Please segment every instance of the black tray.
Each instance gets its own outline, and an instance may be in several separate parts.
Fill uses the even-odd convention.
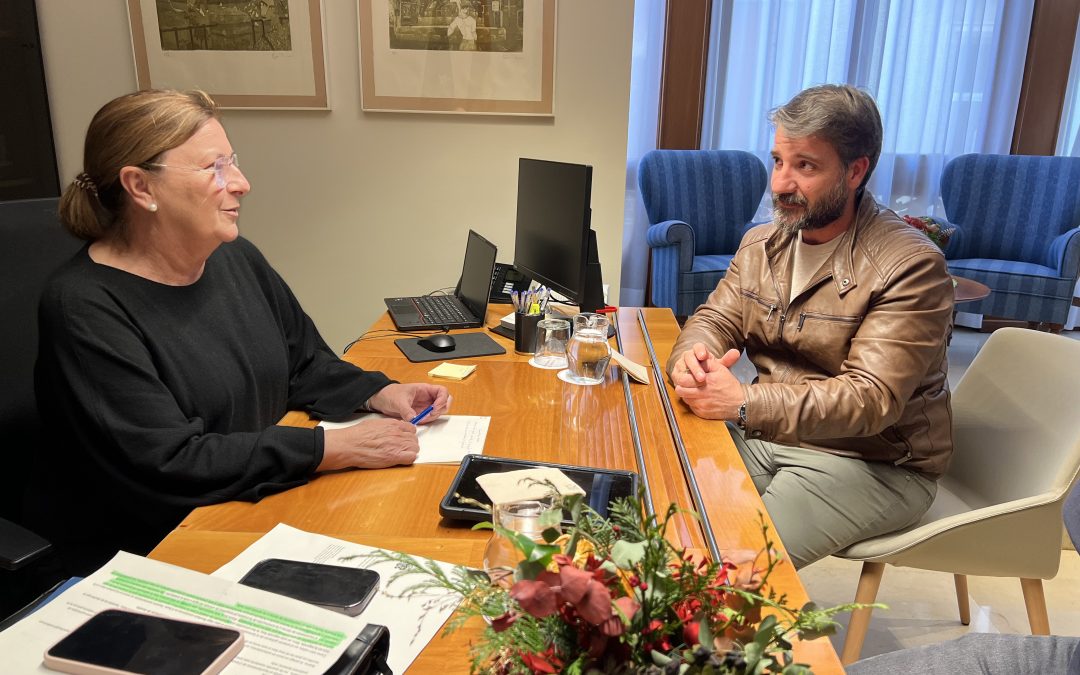
[[[490,513],[477,507],[459,502],[455,496],[456,493],[486,504],[489,499],[476,481],[477,476],[493,473],[500,473],[538,467],[555,467],[585,491],[587,504],[605,518],[608,514],[608,504],[615,499],[626,497],[637,497],[639,475],[631,471],[595,468],[507,458],[494,457],[477,454],[470,454],[465,456],[455,477],[439,505],[439,510],[442,517],[453,520],[480,521],[490,521]]]

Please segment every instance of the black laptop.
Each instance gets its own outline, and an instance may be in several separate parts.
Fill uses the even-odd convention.
[[[462,275],[454,295],[432,295],[413,297],[383,298],[397,329],[408,330],[452,329],[481,327],[486,314],[497,251],[496,246],[475,232],[469,230]]]

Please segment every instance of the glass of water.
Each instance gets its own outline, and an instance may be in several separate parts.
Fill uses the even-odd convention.
[[[570,380],[580,384],[596,384],[603,381],[611,356],[607,334],[610,320],[604,314],[590,313],[581,313],[574,316],[574,331],[567,346],[568,376]]]

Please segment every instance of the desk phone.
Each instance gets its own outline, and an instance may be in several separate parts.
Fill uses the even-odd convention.
[[[490,301],[499,304],[507,304],[511,302],[510,291],[523,291],[529,288],[530,280],[509,264],[501,263],[496,263],[493,270],[490,294]]]

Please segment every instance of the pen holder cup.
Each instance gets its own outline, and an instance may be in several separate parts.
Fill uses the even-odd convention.
[[[532,315],[520,313],[515,313],[515,324],[514,349],[516,353],[524,355],[532,355],[535,351],[538,332],[538,324],[543,318],[543,314],[538,314]]]

